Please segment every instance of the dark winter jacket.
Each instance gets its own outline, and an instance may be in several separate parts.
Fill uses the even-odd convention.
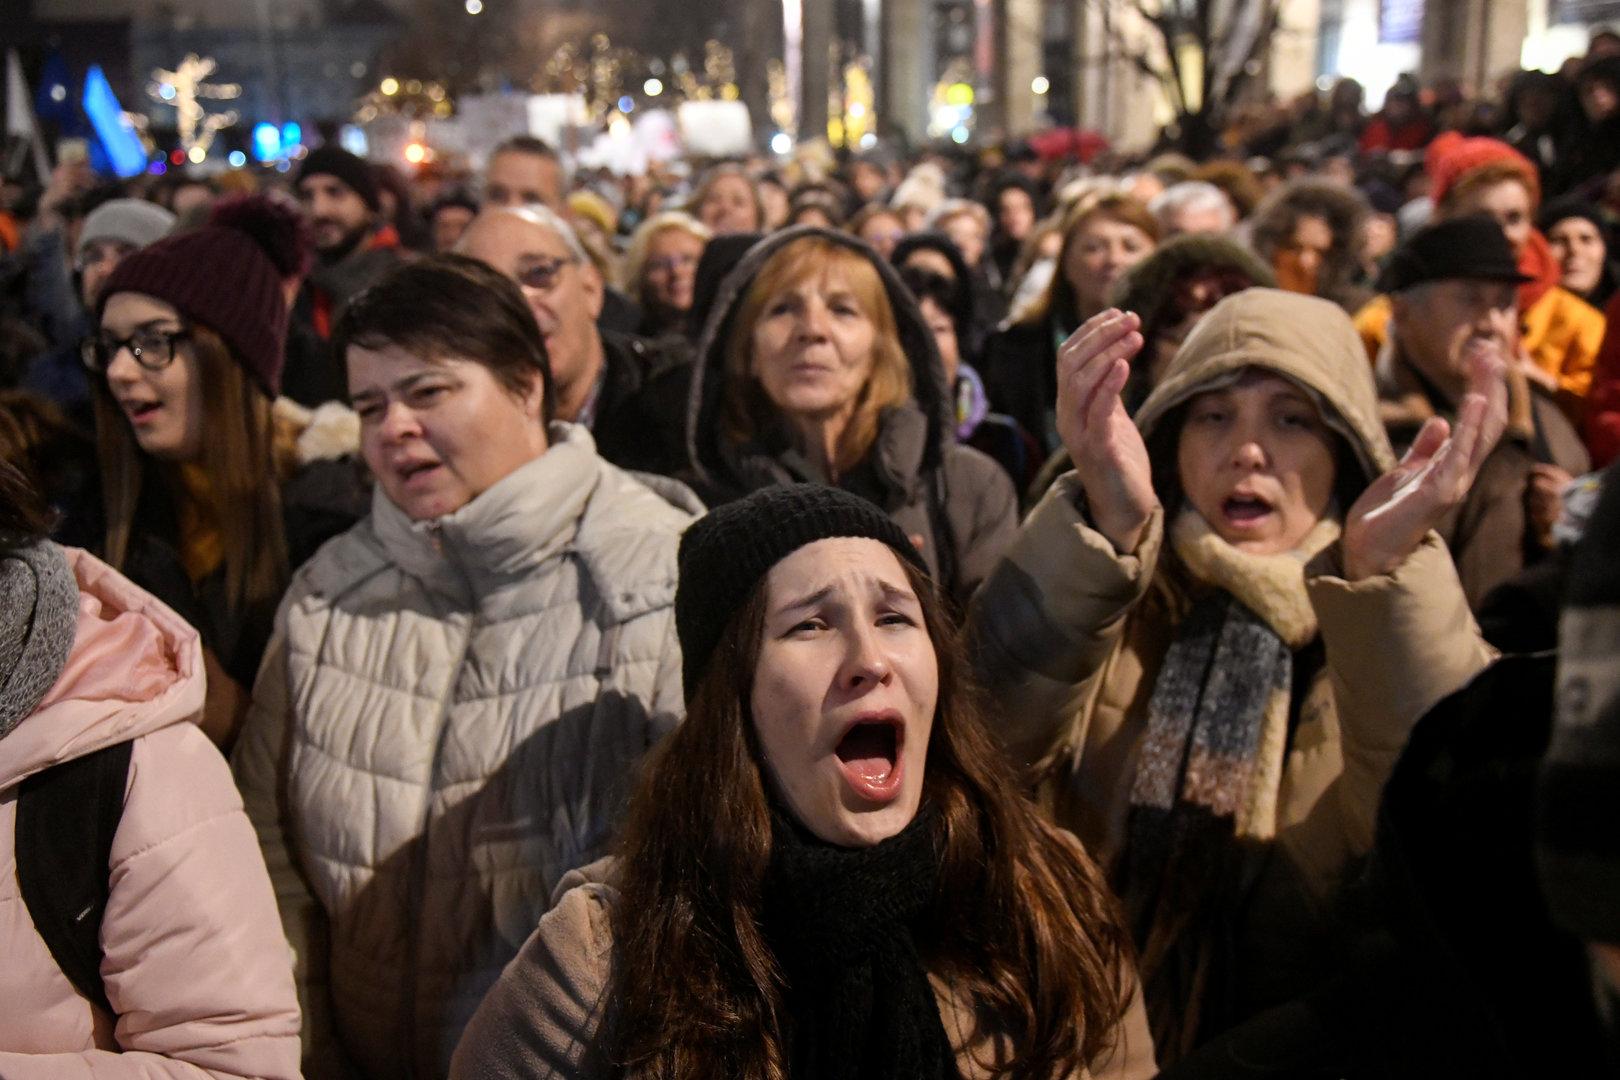
[[[869,260],[886,286],[904,352],[912,364],[913,401],[883,413],[876,441],[864,461],[838,484],[884,508],[920,545],[933,577],[953,596],[963,601],[987,575],[1011,540],[1016,526],[1016,500],[1010,479],[992,459],[955,441],[954,409],[931,332],[894,269],[866,245],[843,234],[805,227],[786,230],[755,245],[722,284],[701,341],[688,408],[687,442],[691,483],[711,507],[772,484],[819,480],[816,469],[782,437],[768,435],[743,446],[726,439],[721,420],[725,376],[724,351],[732,331],[735,312],[761,267],[783,246],[802,237],[820,237],[844,245]]]
[[[651,339],[604,331],[601,335],[604,352],[604,370],[591,428],[599,455],[620,468],[671,475],[683,469],[686,460],[684,431],[686,403],[691,381],[691,351],[682,338]]]

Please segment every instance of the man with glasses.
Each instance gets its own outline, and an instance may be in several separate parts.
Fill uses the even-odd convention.
[[[83,423],[89,421],[90,388],[80,356],[79,340],[91,327],[89,312],[93,312],[105,283],[122,258],[166,235],[173,227],[176,216],[156,204],[132,198],[117,198],[101,203],[85,217],[78,233],[73,268],[80,308],[75,314],[72,342],[39,357],[31,363],[22,381],[22,387],[51,400]]]
[[[621,467],[669,474],[684,465],[682,430],[690,357],[678,341],[645,339],[601,329],[598,324],[606,285],[569,224],[542,205],[486,208],[465,231],[456,251],[482,261],[518,283],[543,334],[554,380],[557,418],[591,429],[601,456]]]

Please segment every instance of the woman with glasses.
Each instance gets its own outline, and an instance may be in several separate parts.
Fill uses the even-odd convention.
[[[204,227],[159,241],[123,259],[106,282],[98,310],[98,328],[82,351],[92,376],[103,516],[96,539],[105,560],[162,599],[200,630],[209,671],[209,702],[205,727],[218,742],[227,743],[240,716],[291,569],[353,520],[358,487],[346,465],[312,474],[306,467],[319,458],[340,457],[355,441],[345,409],[329,409],[318,426],[296,407],[277,407],[287,320],[287,281],[302,269],[308,250],[295,210],[267,199],[251,197],[222,204]]]
[[[648,338],[683,333],[693,300],[697,265],[711,235],[709,228],[684,212],[672,211],[657,215],[641,225],[632,237],[624,265],[623,289],[641,304],[643,315],[637,333]]]

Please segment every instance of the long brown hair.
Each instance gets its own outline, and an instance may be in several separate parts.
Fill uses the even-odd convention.
[[[193,322],[188,342],[175,348],[190,348],[195,358],[201,399],[201,444],[206,450],[198,464],[216,507],[222,542],[227,603],[234,612],[277,602],[287,583],[289,573],[280,483],[274,451],[272,402],[248,377],[218,333]],[[129,554],[146,488],[154,482],[165,485],[172,500],[186,499],[175,465],[150,458],[136,443],[128,422],[113,398],[104,377],[93,377],[94,409],[105,516],[104,558],[120,570]]]
[[[620,844],[620,896],[611,913],[615,958],[601,1048],[625,1076],[673,1080],[717,1076],[777,1080],[785,1075],[783,979],[760,925],[761,896],[771,848],[770,814],[748,702],[764,624],[764,583],[729,624],[681,725],[653,752],[638,782]],[[999,1075],[1040,1078],[1072,1075],[1111,1050],[1134,983],[1128,974],[1129,938],[1101,874],[1072,838],[1058,833],[1023,796],[984,720],[983,707],[967,676],[961,643],[931,582],[907,566],[940,661],[940,694],[927,756],[924,797],[938,809],[945,843],[940,883],[918,945],[976,1019],[969,1045],[992,1055],[984,1066]]]
[[[905,402],[912,392],[910,363],[901,344],[895,315],[881,276],[864,255],[841,243],[821,236],[807,236],[784,245],[763,264],[738,306],[724,355],[725,373],[723,416],[726,437],[746,443],[771,427],[780,410],[769,400],[751,372],[753,328],[769,303],[786,290],[827,271],[841,272],[850,291],[874,326],[872,371],[857,400],[853,417],[841,436],[833,466],[840,476],[859,464],[876,441],[882,410]]]

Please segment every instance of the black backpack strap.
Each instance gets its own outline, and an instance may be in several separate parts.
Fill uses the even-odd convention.
[[[123,811],[132,743],[125,741],[37,773],[22,782],[16,811],[15,850],[19,888],[31,918],[63,973],[83,996],[109,1014],[113,1013],[102,982],[100,931],[110,892],[110,861],[113,842]]]

